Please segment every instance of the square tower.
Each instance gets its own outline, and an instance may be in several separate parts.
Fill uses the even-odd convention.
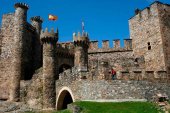
[[[149,6],[151,7],[148,7],[143,10],[139,10],[139,9],[135,11],[135,16],[133,17],[129,20],[130,32],[130,37],[132,40],[132,45],[135,58],[144,57],[145,61],[145,67],[144,67],[146,71],[166,71],[170,70],[170,50],[167,49],[170,47],[170,5],[161,3],[162,2],[154,2],[154,3]]]

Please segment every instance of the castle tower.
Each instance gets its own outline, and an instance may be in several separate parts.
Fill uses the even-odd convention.
[[[132,40],[132,45],[134,54],[136,58],[144,57],[145,61],[145,67],[144,67],[146,71],[169,71],[170,69],[170,53],[169,49],[170,45],[170,21],[169,23],[170,17],[169,18],[170,11],[170,7],[168,4],[164,4],[160,2],[156,1],[148,7],[143,10],[141,10],[137,9],[135,12],[135,16],[133,17],[129,20],[130,32],[130,36]]]
[[[42,23],[43,21],[41,17],[39,16],[34,16],[36,17],[32,17],[31,20],[32,24],[31,22],[32,26],[34,26],[36,29],[36,31],[39,36],[42,28]]]
[[[43,109],[51,109],[55,108],[56,97],[55,92],[55,83],[56,67],[56,58],[55,54],[56,50],[56,44],[58,40],[58,32],[56,33],[54,33],[54,30],[51,30],[51,32],[48,32],[47,28],[44,33],[43,31],[41,34],[41,41],[43,44]]]
[[[77,37],[75,33],[74,32],[73,37],[75,49],[75,53],[74,66],[76,66],[79,70],[80,71],[87,71],[88,69],[88,55],[89,41],[88,34],[83,32],[82,37],[80,33],[78,33]]]
[[[24,46],[23,39],[24,41],[25,28],[27,16],[28,5],[27,5],[23,3],[16,3],[15,6],[15,13],[14,22],[15,20],[14,28],[15,36],[14,34],[14,39],[15,45],[13,55],[12,68],[11,73],[12,71],[11,77],[12,81],[11,79],[11,84],[10,84],[11,86],[10,91],[9,100],[14,101],[19,101],[20,93],[20,81],[22,74],[22,69],[23,71],[22,66],[23,62],[22,58],[23,56],[22,52]]]
[[[42,47],[40,41],[40,34],[42,27],[42,23],[43,21],[41,17],[39,16],[34,16],[36,17],[32,17],[31,20],[32,23],[31,23],[34,28],[36,28],[36,34],[33,40],[33,49],[34,57],[33,55],[34,65],[33,63],[34,67],[34,70],[38,69],[42,64]]]

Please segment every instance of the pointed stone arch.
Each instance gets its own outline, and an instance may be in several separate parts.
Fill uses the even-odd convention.
[[[75,100],[72,92],[70,88],[66,87],[63,87],[59,92],[57,96],[57,100],[56,105],[57,110],[59,110],[66,109],[68,104],[75,102]]]

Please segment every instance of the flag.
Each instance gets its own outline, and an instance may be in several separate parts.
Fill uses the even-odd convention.
[[[84,32],[84,28],[85,24],[84,26],[84,21],[82,21],[82,32]]]
[[[58,17],[54,15],[49,14],[48,20],[49,19],[50,20],[54,20],[54,21],[58,19]]]

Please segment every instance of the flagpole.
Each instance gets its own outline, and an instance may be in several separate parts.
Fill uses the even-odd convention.
[[[84,21],[82,19],[82,35],[84,35]]]

